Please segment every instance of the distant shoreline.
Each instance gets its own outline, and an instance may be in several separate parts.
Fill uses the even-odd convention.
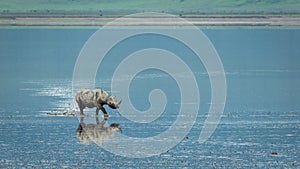
[[[296,27],[300,26],[300,16],[268,16],[264,17],[182,17],[190,23],[196,26],[271,26],[292,26]],[[104,26],[108,23],[118,18],[119,17],[52,17],[54,16],[44,17],[46,16],[41,17],[35,16],[37,17],[0,17],[0,26],[63,26]],[[166,22],[166,18],[150,18],[152,22],[147,22],[147,17],[143,23],[137,22],[133,20],[128,19],[128,22],[123,22],[116,26],[176,26],[178,23],[178,26],[186,26],[184,25],[179,25],[182,23],[172,22]]]

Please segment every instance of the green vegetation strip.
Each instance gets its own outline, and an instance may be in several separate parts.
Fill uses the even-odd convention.
[[[195,25],[200,26],[256,26],[260,27],[264,26],[273,27],[300,27],[300,0],[286,0],[282,1],[278,0],[257,0],[253,1],[249,0],[234,0],[230,1],[218,0],[210,1],[212,0],[88,0],[25,0],[4,0],[0,2],[0,26],[4,27],[17,26],[23,27],[26,26],[37,27],[44,26],[57,27],[61,26],[78,27],[97,27],[102,26],[119,17],[135,13],[150,12],[170,13],[186,19]],[[157,25],[171,25],[173,24],[158,21]],[[134,23],[124,23],[123,25],[139,26]]]
[[[2,0],[0,3],[0,11],[7,12],[30,12],[34,13],[39,11],[43,11],[46,13],[81,11],[94,11],[103,13],[105,15],[110,12],[124,13],[147,12],[162,12],[178,14],[183,13],[192,13],[196,14],[205,13],[241,13],[239,14],[248,13],[254,13],[258,14],[269,13],[278,13],[282,14],[287,13],[299,13],[300,5],[299,0],[227,0],[177,0],[87,0],[16,0]]]

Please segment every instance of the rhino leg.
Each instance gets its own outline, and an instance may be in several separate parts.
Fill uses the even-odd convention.
[[[108,114],[105,109],[100,103],[97,107],[96,111],[96,115],[97,117],[100,109],[102,111],[104,115],[104,119],[107,120],[108,116]]]
[[[98,106],[96,109],[96,116],[98,116],[100,108]]]
[[[85,108],[80,99],[76,100],[76,101],[80,110],[80,115],[84,115],[83,110]]]
[[[103,106],[100,107],[101,111],[105,114],[103,115],[107,115],[108,114]]]
[[[84,115],[83,110],[83,108],[79,107],[80,111],[80,115]]]

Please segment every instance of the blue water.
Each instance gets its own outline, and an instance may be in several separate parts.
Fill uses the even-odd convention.
[[[226,75],[227,87],[227,96],[224,113],[220,123],[211,137],[203,144],[198,144],[198,138],[208,111],[210,100],[209,79],[201,63],[189,57],[185,58],[185,62],[192,68],[198,82],[201,95],[200,109],[196,123],[183,141],[170,150],[159,155],[140,159],[124,157],[112,154],[96,144],[81,144],[76,136],[76,130],[79,124],[77,117],[46,117],[47,112],[73,111],[72,76],[75,62],[83,45],[96,30],[88,29],[8,29],[1,28],[0,33],[0,125],[0,168],[23,167],[91,168],[100,167],[110,168],[129,167],[148,167],[229,168],[299,168],[300,124],[300,47],[300,29],[279,29],[263,28],[259,29],[241,28],[207,29],[203,30],[218,52],[223,64]],[[132,100],[137,109],[144,110],[149,107],[148,97],[149,91],[154,88],[159,88],[165,91],[168,101],[166,111],[161,118],[149,124],[136,124],[121,116],[117,110],[107,109],[110,115],[107,123],[118,123],[122,126],[123,134],[134,137],[147,137],[159,134],[167,129],[176,118],[180,96],[175,83],[167,74],[154,70],[142,72],[133,80],[131,88]],[[109,90],[112,71],[121,58],[108,57],[102,66],[106,71],[98,71],[96,86]],[[143,43],[138,39],[123,42],[141,48],[163,44],[163,36],[159,42],[155,41],[156,37],[149,36],[148,43]],[[176,42],[163,47],[176,51]],[[120,43],[119,48],[126,51]],[[189,51],[181,51],[185,54]]]

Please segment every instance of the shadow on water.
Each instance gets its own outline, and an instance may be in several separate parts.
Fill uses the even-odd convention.
[[[100,122],[98,116],[95,116],[96,124],[91,123],[87,124],[84,121],[85,116],[81,116],[80,118],[80,122],[76,131],[76,135],[80,143],[85,144],[89,144],[94,143],[98,145],[101,145],[106,141],[114,137],[118,131],[122,132],[122,130],[119,123],[112,123],[107,126],[109,127],[105,127],[106,121],[107,123],[107,118],[102,118],[104,119]]]

